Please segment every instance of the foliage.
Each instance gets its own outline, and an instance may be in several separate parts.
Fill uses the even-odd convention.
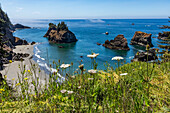
[[[25,65],[20,65],[21,72],[21,76],[18,77],[19,79],[17,83],[13,83],[14,88],[17,92],[11,94],[10,91],[3,88],[0,89],[1,96],[0,101],[1,112],[170,112],[170,94],[169,90],[170,80],[169,76],[170,68],[170,62],[164,62],[164,59],[161,64],[157,63],[135,62],[126,64],[113,70],[113,68],[106,64],[106,70],[100,70],[96,73],[90,73],[86,72],[82,66],[72,75],[70,72],[71,67],[60,69],[60,73],[61,73],[65,76],[65,80],[60,76],[56,73],[50,74],[44,85],[40,83],[39,75],[35,75],[36,65],[32,65],[31,70],[25,70]],[[60,65],[60,61],[52,64],[57,66],[55,67],[58,69]],[[74,66],[73,62],[71,65]]]

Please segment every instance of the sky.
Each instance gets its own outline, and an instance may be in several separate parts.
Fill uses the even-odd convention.
[[[168,18],[169,15],[170,17],[170,0],[0,0],[1,6],[4,11],[7,12],[8,16],[13,19],[125,19],[142,18],[140,19],[149,18]]]

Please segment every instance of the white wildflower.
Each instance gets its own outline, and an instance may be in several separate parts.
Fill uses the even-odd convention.
[[[73,94],[75,92],[71,91],[67,91],[68,94]]]
[[[59,91],[62,93],[66,93],[68,91],[64,89],[64,90]]]
[[[92,74],[96,74],[97,72],[97,70],[96,70],[90,69],[92,70],[88,70],[88,73]]]
[[[123,73],[121,74],[119,75],[121,76],[129,74],[127,73]]]
[[[97,56],[95,55],[87,55],[87,57],[91,58],[95,58]]]
[[[70,67],[72,65],[68,64],[63,64],[59,67],[61,68],[65,68],[63,69]]]
[[[78,89],[82,88],[80,87],[82,86],[78,86]]]
[[[88,78],[88,80],[93,80],[95,78]]]
[[[120,56],[116,56],[111,59],[113,60],[120,60],[124,59],[124,58]]]

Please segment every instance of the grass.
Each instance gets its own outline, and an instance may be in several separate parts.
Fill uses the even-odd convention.
[[[25,66],[20,66],[21,70],[21,74],[20,78],[18,82],[13,84],[14,91],[8,89],[5,80],[0,89],[0,111],[3,112],[67,112],[94,112],[98,113],[104,112],[108,113],[117,112],[123,113],[130,112],[137,112],[141,113],[146,112],[170,112],[170,94],[169,90],[170,84],[170,62],[169,61],[159,64],[155,63],[137,62],[129,63],[122,66],[114,70],[113,68],[108,66],[105,70],[98,70],[97,73],[89,73],[81,67],[76,73],[72,74],[66,74],[66,79],[61,83],[56,81],[61,78],[55,73],[51,74],[48,80],[45,85],[40,85],[38,75],[33,74],[37,69],[36,65],[32,65],[32,68],[29,70],[25,70]],[[65,69],[61,71],[67,72],[70,69]],[[123,75],[121,75],[122,73],[128,73]]]

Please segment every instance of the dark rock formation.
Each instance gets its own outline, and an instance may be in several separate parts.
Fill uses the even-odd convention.
[[[18,61],[23,61],[24,59],[25,58],[29,56],[29,54],[25,53],[16,53],[18,54],[14,53],[13,60]]]
[[[147,61],[155,60],[159,58],[156,56],[155,49],[150,49],[147,54],[147,52],[139,52],[135,55],[134,59],[131,60],[133,63],[134,61],[143,61],[143,62],[146,62]],[[148,57],[148,60],[147,60],[147,57]],[[148,54],[148,55],[147,55]]]
[[[37,43],[33,41],[32,43],[31,41],[31,45],[33,45]]]
[[[109,35],[109,33],[107,32],[104,34]]]
[[[170,29],[170,26],[164,25],[159,28],[161,29]]]
[[[57,46],[60,48],[64,48],[64,46]]]
[[[101,43],[97,43],[97,45],[101,45]]]
[[[29,45],[27,41],[25,40],[23,40],[17,37],[15,37],[15,45]]]
[[[14,25],[13,26],[13,27],[15,30],[20,29],[30,29],[32,27],[25,26],[21,24],[16,24]]]
[[[63,22],[59,23],[56,27],[56,25],[52,23],[49,24],[49,28],[47,32],[44,36],[45,37],[47,37],[50,42],[59,43],[67,43],[76,42],[77,40],[74,34],[75,33],[73,33],[69,30],[68,29],[67,25]]]
[[[133,45],[137,45],[146,47],[146,46],[148,43],[150,47],[153,47],[153,45],[151,41],[151,38],[152,34],[148,34],[140,31],[139,31],[135,32],[135,33],[132,39],[131,38],[131,43],[129,44]]]
[[[159,33],[158,35],[158,39],[163,40],[170,40],[170,32],[169,31],[167,32]]]
[[[127,39],[123,36],[125,35],[118,35],[117,38],[116,36],[114,40],[109,40],[111,41],[107,40],[106,39],[105,44],[103,44],[104,47],[112,49],[123,50],[130,50],[130,48],[128,46]]]

